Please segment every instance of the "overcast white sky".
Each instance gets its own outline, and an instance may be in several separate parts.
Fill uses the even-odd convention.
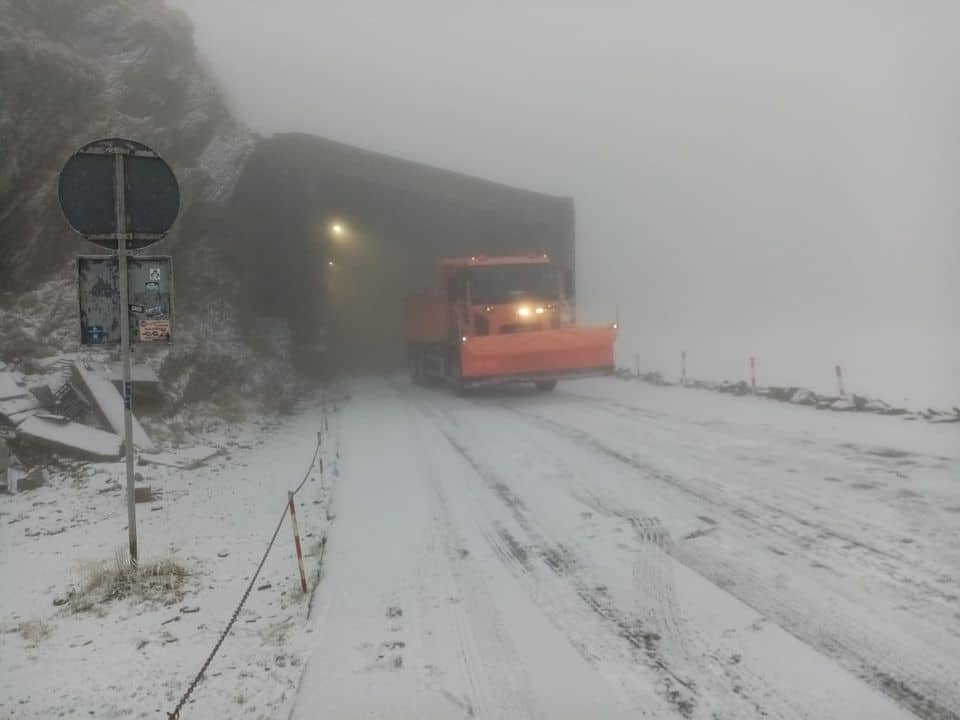
[[[303,131],[541,191],[576,197],[581,302],[598,316],[621,304],[624,354],[640,353],[644,367],[666,367],[684,347],[706,375],[741,374],[751,353],[774,382],[827,381],[834,361],[846,364],[854,388],[921,397],[932,382],[960,403],[960,15],[956,0],[754,0],[596,1],[532,0],[461,2],[442,0],[315,2],[304,0],[170,0],[193,17],[199,48],[221,79],[239,118],[260,132]]]

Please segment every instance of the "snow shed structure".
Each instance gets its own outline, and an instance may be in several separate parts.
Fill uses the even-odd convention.
[[[436,282],[436,263],[447,256],[549,253],[556,264],[573,272],[575,257],[575,220],[573,199],[535,193],[303,134],[283,134],[259,141],[237,184],[229,219],[236,273],[250,315],[273,318],[290,324],[295,350],[311,347],[325,339],[337,367],[359,370],[379,370],[405,366],[406,355],[402,321],[404,296]]]

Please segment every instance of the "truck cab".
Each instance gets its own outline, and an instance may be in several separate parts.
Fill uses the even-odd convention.
[[[572,302],[568,301],[567,285],[563,273],[550,263],[547,255],[537,255],[524,258],[486,258],[479,256],[461,260],[446,260],[442,265],[446,279],[447,297],[462,337],[497,335],[557,328],[573,324],[574,319]]]

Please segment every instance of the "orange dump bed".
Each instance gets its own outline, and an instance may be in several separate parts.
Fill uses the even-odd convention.
[[[410,296],[407,300],[405,309],[406,315],[406,338],[411,342],[434,343],[447,341],[448,329],[448,306],[445,297],[438,293],[422,293]]]

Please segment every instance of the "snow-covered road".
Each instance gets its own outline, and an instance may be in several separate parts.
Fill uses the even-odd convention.
[[[316,596],[310,630],[314,645],[302,675],[291,717],[539,718],[959,718],[960,698],[960,437],[955,426],[916,425],[886,417],[824,413],[798,407],[610,379],[569,383],[550,395],[520,389],[463,399],[396,380],[356,380],[340,421],[342,449],[323,579]]]

